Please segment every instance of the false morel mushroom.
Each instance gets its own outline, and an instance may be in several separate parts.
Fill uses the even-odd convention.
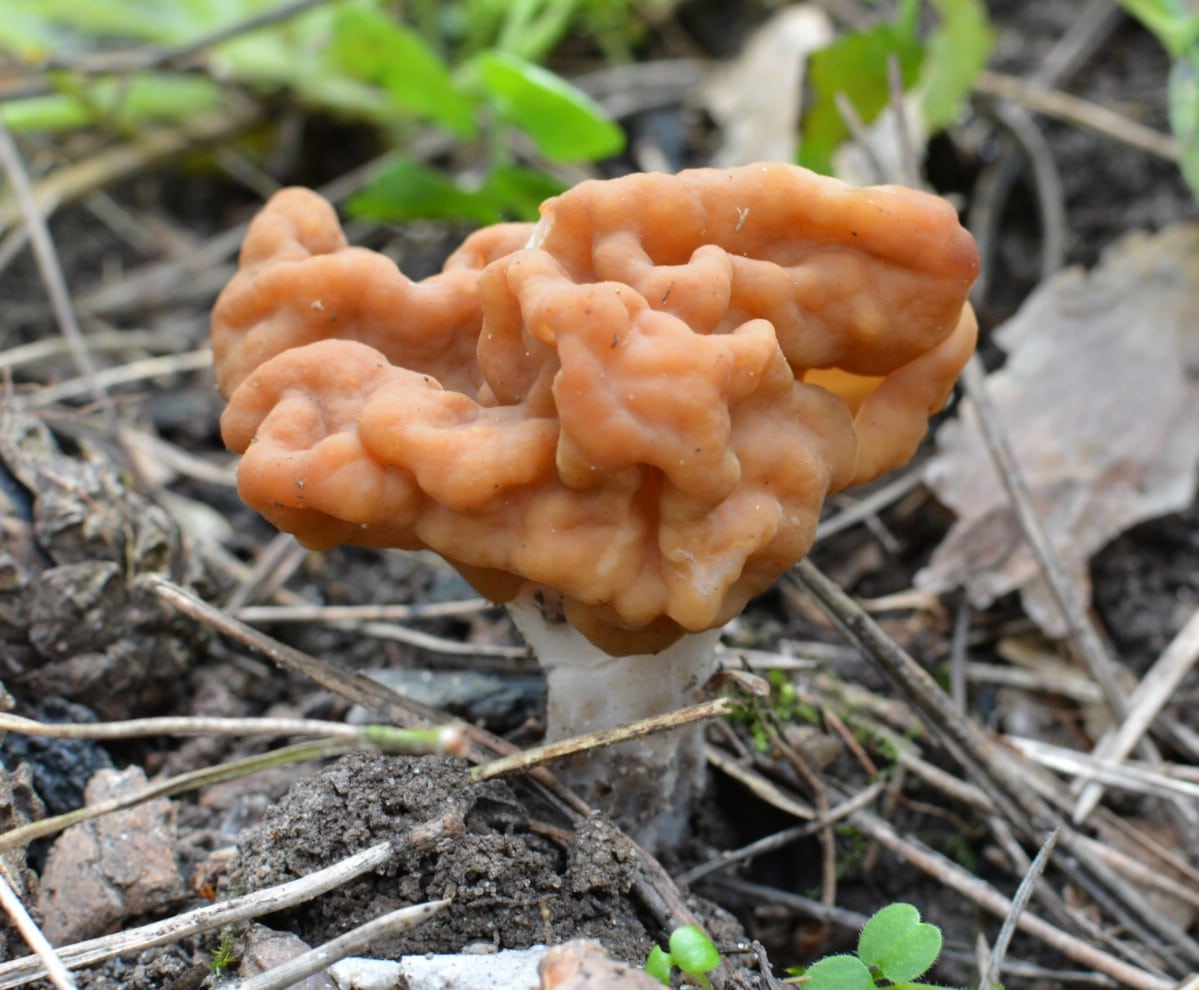
[[[332,207],[314,193],[292,188],[275,195],[250,227],[237,274],[219,299],[212,322],[217,383],[229,401],[220,423],[226,444],[241,455],[238,490],[249,505],[312,549],[348,544],[435,550],[483,594],[507,604],[551,678],[547,733],[558,738],[660,712],[695,697],[710,672],[718,629],[810,549],[825,497],[905,463],[974,347],[976,324],[966,298],[980,263],[974,243],[948,202],[894,185],[858,189],[787,164],[586,181],[543,204],[539,224],[499,224],[470,235],[435,276],[412,282],[382,254],[347,245]],[[695,737],[629,743],[616,759],[575,770],[576,784],[643,837],[681,826],[679,791],[692,787],[702,758]]]

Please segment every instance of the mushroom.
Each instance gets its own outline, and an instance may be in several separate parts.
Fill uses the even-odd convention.
[[[875,478],[909,459],[975,345],[976,324],[966,298],[979,266],[975,245],[948,202],[893,185],[858,189],[783,163],[584,182],[543,204],[539,224],[500,224],[470,235],[438,274],[414,283],[383,255],[347,245],[332,208],[312,192],[293,188],[275,195],[250,227],[238,272],[218,300],[212,323],[217,383],[229,400],[220,424],[226,445],[242,455],[237,478],[243,500],[312,549],[340,544],[434,550],[486,596],[506,604],[549,675],[547,737],[559,738],[661,712],[696,697],[714,666],[718,630],[810,549],[826,495]],[[703,763],[699,737],[685,733],[625,744],[613,759],[575,766],[573,783],[642,839],[677,839]]]

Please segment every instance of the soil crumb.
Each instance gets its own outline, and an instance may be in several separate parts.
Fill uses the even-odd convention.
[[[628,895],[638,869],[636,854],[621,833],[601,819],[590,819],[572,833],[534,825],[512,787],[500,781],[473,782],[464,766],[437,758],[353,754],[296,785],[241,842],[240,855],[226,883],[229,894],[241,894],[304,876],[386,839],[397,843],[394,857],[380,869],[300,907],[267,920],[271,926],[290,930],[314,946],[403,905],[450,897],[452,905],[419,928],[375,947],[372,954],[383,959],[414,953],[517,948],[584,937],[601,941],[618,960],[642,960],[652,943]],[[438,820],[449,824],[428,842],[418,839]]]

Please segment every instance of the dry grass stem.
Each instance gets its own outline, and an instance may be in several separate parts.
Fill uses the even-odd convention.
[[[130,175],[135,174],[191,149],[231,137],[247,127],[257,119],[258,110],[231,106],[222,112],[198,117],[184,127],[147,129],[132,140],[100,151],[88,158],[56,171],[32,186],[32,199],[41,215],[48,216],[60,207]],[[22,211],[16,202],[0,200],[0,233],[22,221]]]
[[[112,409],[102,383],[98,380],[95,365],[74,311],[68,286],[43,214],[35,200],[20,154],[9,130],[0,119],[0,161],[29,236],[39,273],[51,303],[59,329],[67,343],[76,366],[83,378],[81,394],[90,394],[93,401],[104,408],[111,421]]]
[[[723,851],[707,861],[676,875],[675,882],[688,886],[713,873],[773,851],[825,829],[860,809],[872,803],[886,785],[881,779],[867,786],[851,797],[831,808],[817,819],[807,824],[782,830],[762,838],[737,849]]]
[[[93,964],[277,912],[305,902],[377,869],[390,860],[398,844],[417,849],[431,847],[443,836],[461,827],[461,821],[447,816],[408,829],[391,841],[381,842],[307,876],[246,895],[196,909],[159,922],[58,948],[57,952],[66,965],[75,968]],[[25,957],[0,964],[0,990],[21,985],[39,977],[44,970],[38,957]]]
[[[347,957],[367,950],[375,943],[416,927],[433,917],[451,903],[451,899],[441,899],[399,909],[364,924],[326,943],[257,976],[229,984],[229,990],[285,990]]]
[[[75,399],[102,391],[106,394],[110,388],[187,373],[206,372],[211,368],[211,351],[206,348],[181,354],[157,356],[128,362],[81,377],[39,387],[22,399],[29,408],[43,408],[65,400]]]
[[[806,821],[815,821],[820,816],[814,807],[785,791],[766,777],[715,747],[709,745],[705,751],[707,761],[718,770],[742,785],[761,801],[793,817]]]
[[[919,488],[923,480],[919,467],[908,467],[890,480],[860,497],[852,495],[839,495],[832,501],[843,507],[840,511],[821,520],[817,532],[817,542],[861,524],[900,500],[904,495]]]
[[[1075,778],[1075,782],[1093,782],[1132,793],[1151,794],[1166,797],[1179,797],[1193,801],[1199,799],[1199,782],[1186,780],[1174,775],[1172,765],[1160,763],[1150,765],[1101,758],[1036,739],[1005,735],[1004,740],[1030,759],[1043,766]]]
[[[1001,478],[1013,510],[1066,625],[1069,639],[1103,692],[1105,701],[1114,719],[1123,719],[1127,711],[1125,695],[1117,679],[1115,662],[1087,614],[1066,574],[1040,517],[1033,506],[1030,494],[1021,474],[1016,457],[990,400],[981,360],[974,356],[961,376],[964,389],[975,407],[983,440]]]
[[[88,332],[86,339],[89,349],[94,352],[109,351],[124,352],[144,350],[157,351],[175,351],[179,349],[180,339],[178,335],[148,330],[110,330]],[[17,370],[72,352],[67,339],[59,337],[37,340],[0,351],[0,370]]]
[[[1136,688],[1128,699],[1126,715],[1120,724],[1099,740],[1093,750],[1096,766],[1105,766],[1110,762],[1123,760],[1138,743],[1199,659],[1199,610],[1197,610],[1165,649],[1159,658],[1145,674]],[[1092,781],[1082,788],[1073,812],[1075,821],[1084,821],[1102,797],[1102,785]]]
[[[405,731],[386,726],[365,726],[357,737],[335,737],[306,741],[237,760],[229,761],[161,780],[123,796],[91,804],[62,814],[41,819],[0,833],[0,852],[23,846],[36,839],[53,834],[78,823],[162,797],[169,797],[271,768],[338,756],[364,749],[401,753],[445,751],[464,756],[465,744],[462,732],[454,728],[432,731],[424,744]]]
[[[631,722],[621,726],[545,744],[506,756],[475,767],[471,776],[476,780],[488,780],[525,772],[532,768],[549,764],[563,759],[643,737],[675,730],[705,720],[727,716],[734,709],[733,699],[722,697],[659,715]]]
[[[33,952],[43,974],[57,990],[75,990],[76,983],[66,966],[29,913],[8,880],[4,870],[0,867],[0,905],[15,928]]]
[[[1077,882],[1090,885],[1091,893],[1126,922],[1137,917],[1163,941],[1192,962],[1199,957],[1199,945],[1159,912],[1152,911],[1139,892],[1099,861],[1047,801],[1042,792],[1046,784],[1008,751],[1001,748],[971,721],[957,712],[949,698],[914,660],[887,637],[854,601],[805,559],[794,570],[846,633],[902,692],[977,786],[986,793],[1015,835],[1029,842],[1031,829],[1040,828],[1045,832],[1062,825],[1060,843],[1078,862]]]
[[[485,599],[471,599],[459,601],[372,605],[344,605],[340,606],[316,605],[244,606],[235,613],[239,620],[248,623],[276,624],[318,622],[326,623],[345,622],[398,622],[415,620],[464,617],[498,609],[495,604]]]
[[[992,990],[997,987],[1002,965],[1005,959],[1020,916],[1027,906],[1036,885],[1048,864],[1053,849],[1056,843],[1059,832],[1056,828],[1048,834],[1036,856],[1028,868],[1012,900],[1012,908],[1004,920],[979,981],[979,990]]]
[[[991,71],[982,71],[973,83],[977,92],[1011,101],[1031,111],[1074,126],[1081,127],[1170,161],[1178,161],[1179,143],[1172,135],[1150,128],[1107,108],[1064,92],[1013,76]]]

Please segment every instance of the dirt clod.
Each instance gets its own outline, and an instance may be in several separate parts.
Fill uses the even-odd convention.
[[[440,838],[431,849],[399,844],[394,859],[381,870],[271,921],[315,945],[404,905],[451,896],[454,904],[421,927],[374,949],[374,955],[389,959],[405,953],[456,952],[477,942],[506,949],[589,936],[602,942],[617,958],[642,959],[651,944],[633,905],[626,897],[634,879],[635,861],[626,840],[604,822],[589,821],[562,844],[535,831],[510,787],[502,782],[473,783],[464,767],[436,759],[356,754],[298,784],[245,840],[229,882],[230,890],[251,891],[306,875],[383,839],[400,837],[410,828],[451,813],[463,822],[457,833]]]

